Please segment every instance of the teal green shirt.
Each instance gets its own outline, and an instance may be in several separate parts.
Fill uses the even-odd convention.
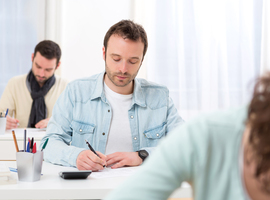
[[[241,147],[242,137],[245,127],[245,123],[247,116],[247,107],[234,110],[215,113],[200,117],[177,128],[161,142],[158,147],[138,171],[138,172],[131,177],[120,187],[111,193],[105,200],[152,200],[167,199],[174,190],[180,187],[181,183],[185,181],[189,182],[192,187],[194,195],[194,200],[245,200],[245,190],[242,183],[241,172],[239,165],[239,160]]]

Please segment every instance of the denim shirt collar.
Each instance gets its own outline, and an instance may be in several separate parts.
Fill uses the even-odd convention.
[[[139,80],[140,79],[135,78],[134,81],[134,88],[133,92],[132,107],[135,103],[136,104],[142,107],[146,107],[145,97],[145,93],[143,92],[141,84]]]
[[[145,99],[145,95],[143,92],[140,81],[136,78],[134,80],[134,87],[132,100],[132,104],[131,108],[134,104],[136,104],[142,107],[146,107]],[[102,101],[106,103],[107,102],[104,91],[104,84],[103,86],[105,71],[101,73],[100,73],[97,78],[96,81],[96,86],[94,91],[93,92],[91,100],[98,99],[96,98],[101,98]]]
[[[106,101],[105,95],[103,87],[103,83],[105,72],[103,72],[97,75],[99,76],[96,79],[96,86],[91,96],[92,96],[91,99],[92,100],[99,98],[101,98],[103,102],[107,102]]]

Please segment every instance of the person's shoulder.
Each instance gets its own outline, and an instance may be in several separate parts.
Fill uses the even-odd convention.
[[[9,81],[12,82],[23,81],[21,80],[25,81],[27,76],[27,74],[21,74],[23,75],[18,75],[11,78]]]
[[[156,82],[149,81],[145,79],[141,78],[136,78],[136,81],[140,84],[142,88],[153,88],[164,89],[168,90],[166,86],[160,84],[154,83]]]
[[[224,110],[216,111],[206,114],[205,115],[204,119],[206,120],[208,124],[214,125],[227,126],[233,126],[237,123],[245,123],[245,122],[247,115],[247,106],[243,106],[235,108],[231,108]]]
[[[241,130],[245,125],[245,123],[247,115],[247,109],[246,105],[241,107],[228,109],[227,110],[223,110],[215,111],[203,114],[201,114],[192,119],[187,122],[186,121],[186,125],[190,131],[195,133],[196,135],[205,134],[203,137],[206,137],[207,134],[209,137],[213,137],[210,135],[231,135],[238,134],[239,130]]]
[[[97,81],[98,77],[101,74],[96,74],[94,75],[93,75],[89,77],[82,78],[74,80],[70,82],[69,82],[68,86],[72,88],[73,87],[88,87],[93,88],[93,84],[95,85]]]
[[[22,83],[26,81],[27,74],[22,74],[24,75],[20,75],[12,77],[8,82],[7,86],[13,86],[13,85],[17,86],[17,85]]]
[[[78,101],[84,102],[90,99],[96,88],[98,88],[99,83],[98,85],[99,75],[101,74],[97,74],[90,77],[83,78],[74,80],[69,83],[68,83],[67,87],[70,94]]]
[[[241,107],[239,108],[226,110],[222,110],[210,112],[205,114],[201,114],[193,118],[186,121],[186,123],[175,128],[170,134],[176,136],[172,136],[176,140],[183,141],[183,145],[187,144],[193,148],[199,149],[199,151],[195,151],[202,156],[197,156],[198,159],[200,159],[209,153],[208,150],[210,149],[214,149],[218,152],[211,152],[214,153],[218,153],[219,150],[224,150],[227,148],[235,148],[245,126],[246,115],[247,107]],[[203,158],[200,163],[204,163]]]
[[[146,91],[144,92],[158,92],[163,93],[167,95],[169,94],[169,91],[167,87],[163,85],[152,82],[145,79],[139,78],[134,79],[136,80],[136,84],[138,84],[141,88],[142,89]]]

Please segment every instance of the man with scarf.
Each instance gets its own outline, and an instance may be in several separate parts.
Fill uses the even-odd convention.
[[[26,74],[14,77],[9,81],[4,91],[0,100],[0,112],[9,109],[7,117],[6,129],[11,129],[19,127],[22,128],[26,127],[39,128],[45,128],[52,114],[52,110],[55,103],[59,96],[65,88],[68,82],[64,79],[59,77],[54,74],[60,65],[61,51],[59,45],[52,41],[48,40],[43,40],[35,48],[34,52],[32,55],[32,68],[28,74]]]

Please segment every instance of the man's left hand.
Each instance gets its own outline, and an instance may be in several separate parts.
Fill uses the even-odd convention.
[[[107,161],[107,166],[112,165],[111,167],[112,169],[119,168],[125,166],[137,166],[142,164],[142,159],[138,156],[138,152],[118,152],[107,155],[106,163]]]
[[[46,119],[40,121],[34,126],[37,128],[46,128],[50,118],[46,118]]]

